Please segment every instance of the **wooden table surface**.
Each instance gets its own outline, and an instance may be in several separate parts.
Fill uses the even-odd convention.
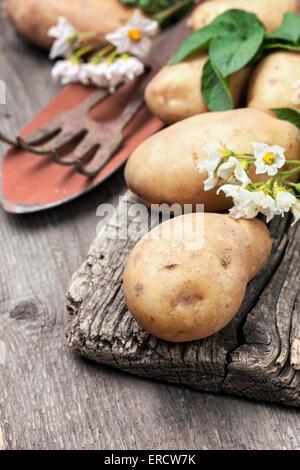
[[[300,449],[300,429],[299,410],[249,401],[242,399],[196,392],[182,387],[144,380],[88,362],[71,353],[66,345],[65,328],[68,319],[65,307],[65,290],[74,271],[82,262],[96,233],[96,208],[100,203],[116,201],[119,193],[125,189],[121,170],[101,187],[72,203],[46,212],[23,216],[11,216],[0,210],[0,347],[4,344],[6,351],[6,363],[0,366],[0,449],[204,449]],[[45,53],[27,44],[17,36],[5,19],[0,19],[0,79],[7,83],[7,105],[0,105],[1,129],[14,136],[58,91],[59,87],[52,83],[50,75],[51,65]],[[6,146],[0,145],[2,155]]]

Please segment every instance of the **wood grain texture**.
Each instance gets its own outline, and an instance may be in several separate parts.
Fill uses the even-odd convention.
[[[2,430],[4,447],[8,449],[251,449],[300,449],[300,424],[297,410],[228,396],[197,392],[186,388],[143,379],[92,363],[71,352],[67,344],[64,332],[68,317],[65,308],[65,291],[72,275],[85,258],[90,244],[95,237],[97,224],[96,209],[101,202],[117,203],[117,197],[125,188],[121,171],[101,187],[71,204],[43,213],[24,216],[9,216],[0,209],[0,339],[7,345],[6,365],[0,365],[0,426]],[[4,19],[0,19],[0,78],[7,83],[7,106],[0,105],[0,127],[6,132],[14,135],[59,91],[49,77],[50,65],[45,54],[28,45],[16,35]],[[5,152],[5,146],[1,146],[1,153]]]
[[[2,431],[0,426],[0,451],[3,450],[5,450],[3,438],[3,436]]]

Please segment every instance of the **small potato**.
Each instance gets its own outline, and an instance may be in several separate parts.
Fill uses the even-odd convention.
[[[257,67],[251,79],[248,91],[248,106],[254,108],[267,109],[285,107],[292,107],[300,109],[300,95],[299,91],[300,69],[300,53],[285,51],[278,51],[266,57]]]
[[[201,93],[201,80],[203,67],[208,59],[207,54],[198,55],[178,64],[170,66],[165,66],[151,81],[146,88],[145,93],[145,100],[151,112],[165,122],[169,124],[182,120],[188,117],[209,111]],[[232,94],[235,107],[239,107],[242,103],[243,97],[251,71],[251,67],[246,67],[231,76],[230,82],[230,87]]]
[[[226,210],[232,205],[231,199],[225,197],[221,191],[218,196],[215,189],[204,191],[204,181],[207,177],[207,173],[200,173],[196,164],[206,159],[207,155],[203,149],[208,143],[218,141],[237,153],[253,153],[252,142],[261,142],[271,145],[277,144],[285,148],[287,159],[300,160],[300,131],[291,123],[280,120],[266,112],[258,109],[245,108],[236,110],[214,113],[204,113],[178,122],[150,137],[135,150],[128,161],[125,170],[125,177],[127,184],[132,191],[139,196],[146,205],[166,203],[170,205],[178,203],[182,206],[186,204],[204,204],[206,212],[210,212]],[[268,176],[252,174],[253,181],[262,181]]]
[[[292,12],[297,13],[299,10],[298,0],[218,0],[210,0],[199,5],[194,11],[190,20],[190,25],[195,30],[199,29],[208,24],[221,14],[230,9],[242,9],[256,14],[269,32],[274,30],[281,25],[284,13],[287,12]]]
[[[198,340],[214,334],[227,325],[237,312],[243,300],[247,284],[260,270],[266,262],[270,254],[272,243],[268,228],[259,220],[236,219],[229,215],[209,214],[190,214],[174,218],[157,227],[146,235],[134,248],[127,261],[124,274],[124,293],[129,310],[137,322],[148,332],[167,341],[178,342]],[[200,241],[191,245],[190,240],[194,238],[196,223],[204,225],[204,242],[202,247]]]
[[[18,32],[25,36],[28,40],[41,47],[48,48],[51,46],[53,40],[47,34],[50,27],[56,24],[59,16],[65,16],[78,31],[94,31],[103,36],[103,43],[105,34],[111,32],[124,25],[132,15],[133,9],[125,6],[118,0],[30,0],[5,0],[5,9],[10,20]]]

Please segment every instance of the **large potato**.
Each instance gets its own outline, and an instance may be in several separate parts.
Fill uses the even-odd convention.
[[[118,0],[12,0],[5,0],[5,9],[9,18],[17,30],[29,40],[37,45],[47,48],[51,47],[52,41],[47,34],[50,27],[56,24],[59,16],[65,16],[78,31],[94,31],[104,36],[107,33],[115,30],[127,22],[132,15],[133,9],[125,6]]]
[[[268,109],[280,107],[292,107],[300,109],[299,91],[300,69],[300,53],[285,51],[278,51],[266,57],[258,66],[251,79],[248,92],[248,106],[255,108]]]
[[[219,15],[230,9],[242,9],[256,14],[265,26],[268,31],[272,31],[281,25],[284,12],[298,12],[298,0],[218,0],[211,0],[205,2],[197,7],[191,17],[190,23],[194,30],[196,30],[208,24],[212,21]]]
[[[129,310],[138,323],[146,330],[157,337],[174,342],[179,342],[196,340],[212,335],[228,324],[238,310],[243,300],[247,284],[264,265],[269,256],[272,244],[269,232],[265,225],[257,219],[251,221],[243,219],[237,220],[228,215],[214,214],[204,214],[204,221],[201,214],[190,214],[172,219],[157,227],[140,241],[129,256],[124,273],[124,293]],[[202,247],[200,241],[190,244],[196,234],[195,223],[204,224],[204,242]]]
[[[281,121],[261,110],[246,108],[237,110],[214,113],[207,113],[192,117],[172,125],[149,138],[136,149],[128,160],[125,171],[125,177],[129,188],[141,198],[147,205],[164,203],[192,204],[203,203],[207,212],[221,211],[229,208],[232,202],[221,193],[218,197],[215,189],[205,192],[203,182],[208,177],[206,173],[200,174],[197,168],[197,162],[205,160],[207,156],[203,149],[206,144],[217,140],[237,153],[253,153],[252,142],[263,142],[270,145],[277,144],[285,148],[287,159],[300,160],[300,131],[293,125],[285,121]],[[252,178],[256,181],[267,175],[256,176]]]
[[[206,54],[200,54],[183,62],[172,66],[165,66],[151,81],[146,88],[145,93],[146,102],[151,112],[165,122],[170,124],[184,119],[188,117],[209,111],[201,93],[201,80],[203,67],[208,59]],[[243,97],[251,71],[251,67],[246,67],[231,76],[230,81],[230,87],[232,94],[235,107],[239,107],[242,103]]]

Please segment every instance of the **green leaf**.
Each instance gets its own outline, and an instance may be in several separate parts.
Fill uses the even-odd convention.
[[[219,71],[221,75],[225,78],[247,65],[257,54],[263,42],[265,33],[265,28],[254,14],[238,10],[230,10],[221,16],[225,17],[226,14],[227,26],[231,24],[234,33],[227,37],[220,37],[214,38],[210,45],[209,52],[211,61]]]
[[[219,16],[212,22],[208,25],[201,28],[188,37],[186,41],[182,45],[175,55],[171,63],[171,64],[175,64],[180,62],[190,55],[208,47],[211,41],[215,38],[222,37],[220,38],[230,37],[234,37],[237,33],[234,25],[233,25],[228,12],[226,12]]]
[[[190,55],[201,50],[202,49],[207,48],[209,43],[217,33],[215,29],[211,24],[207,26],[200,29],[194,33],[184,42],[180,48],[176,53],[172,59],[171,64],[176,64],[180,62]]]
[[[228,85],[228,81],[223,79],[213,67],[209,59],[203,68],[201,84],[201,92],[206,104],[210,111],[223,111],[233,109],[233,103],[230,91]]]
[[[298,109],[292,108],[275,108],[270,111],[274,112],[279,119],[287,121],[293,124],[299,129],[300,129],[300,112]]]
[[[296,14],[291,12],[286,12],[284,16],[282,25],[278,28],[272,33],[266,34],[266,40],[287,41],[293,43],[294,45],[298,45],[300,38],[300,16]]]
[[[300,44],[298,45],[293,45],[288,43],[284,43],[277,42],[275,43],[269,43],[271,44],[265,43],[263,46],[264,50],[275,49],[281,49],[295,51],[299,51],[300,49]]]
[[[238,70],[248,63],[254,58],[264,40],[265,28],[259,20],[254,14],[241,10],[231,9],[220,15],[211,23],[192,34],[183,44],[174,57],[171,63],[174,64],[180,62],[190,55],[205,48],[209,47],[211,60],[221,73],[224,78],[234,71]]]

